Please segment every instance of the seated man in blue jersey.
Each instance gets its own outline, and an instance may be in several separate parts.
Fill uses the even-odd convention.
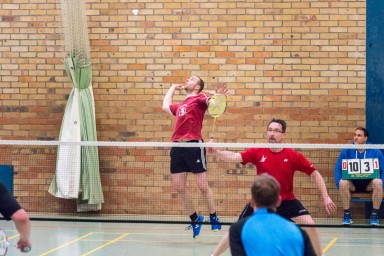
[[[252,198],[251,203],[254,210],[254,214],[231,225],[230,230],[230,247],[232,255],[241,256],[246,255],[251,256],[256,255],[261,256],[263,255],[268,256],[272,255],[277,256],[291,256],[306,255],[317,256],[306,232],[292,222],[282,217],[275,213],[276,208],[280,205],[282,199],[280,195],[280,186],[277,180],[269,174],[263,173],[255,178],[251,188]]]
[[[342,201],[342,205],[344,210],[344,216],[342,222],[343,225],[349,225],[353,223],[350,208],[351,192],[365,193],[366,192],[372,192],[372,199],[373,207],[370,219],[370,225],[375,226],[379,226],[379,221],[378,214],[383,196],[384,163],[384,157],[382,153],[379,149],[352,149],[343,149],[339,156],[334,169],[334,176],[335,184],[340,193]],[[355,130],[353,142],[355,144],[369,144],[368,139],[368,130],[362,127],[359,127]],[[379,174],[373,177],[372,177],[374,169]],[[345,176],[343,179],[343,172]]]

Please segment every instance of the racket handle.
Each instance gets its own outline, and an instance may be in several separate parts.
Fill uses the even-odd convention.
[[[31,251],[31,247],[27,246],[28,247],[23,247],[23,251],[27,253]]]

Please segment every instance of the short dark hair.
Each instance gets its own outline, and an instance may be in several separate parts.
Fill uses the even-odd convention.
[[[261,208],[266,207],[264,208],[275,209],[279,198],[280,189],[280,185],[278,181],[272,176],[266,173],[256,176],[252,185],[251,190],[253,200],[255,201],[256,207]]]
[[[358,130],[364,131],[363,132],[365,137],[368,137],[369,134],[367,129],[363,127],[357,127],[355,131]]]
[[[204,81],[198,76],[197,76],[199,79],[199,86],[200,84],[199,94],[204,88]]]
[[[285,133],[286,131],[286,129],[287,125],[285,121],[281,119],[276,119],[274,118],[268,123],[267,130],[269,126],[272,123],[279,123],[282,127],[282,132]]]

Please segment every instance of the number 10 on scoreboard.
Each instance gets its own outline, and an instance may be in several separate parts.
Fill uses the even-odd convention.
[[[368,159],[343,159],[342,162],[342,173],[343,179],[367,179],[380,178],[379,160],[376,158],[370,158]]]

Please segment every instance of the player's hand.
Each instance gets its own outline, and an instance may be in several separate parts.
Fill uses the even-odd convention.
[[[28,241],[27,241],[20,239],[17,243],[17,249],[21,250],[19,251],[26,253],[24,252],[29,252],[31,250],[31,246],[32,246],[30,242]]]
[[[333,213],[335,212],[337,208],[335,204],[329,196],[327,196],[327,197],[323,199],[323,203],[326,211],[328,215],[329,214]]]
[[[207,149],[208,153],[213,154],[215,154],[217,151],[218,150],[212,147],[208,147]],[[210,138],[209,143],[213,143],[214,141],[214,139],[212,138]]]
[[[227,84],[225,83],[219,83],[216,87],[215,91],[216,91],[217,94],[227,95],[226,96],[229,94],[227,87]]]
[[[178,90],[179,91],[184,89],[184,84],[172,84],[172,86],[176,89],[174,90]]]

